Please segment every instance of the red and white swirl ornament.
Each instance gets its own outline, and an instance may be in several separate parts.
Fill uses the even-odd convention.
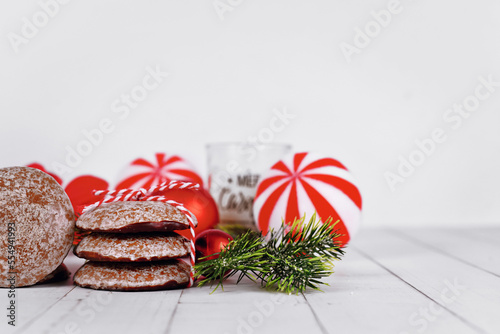
[[[169,156],[164,153],[155,153],[155,161],[149,161],[143,158],[139,158],[131,162],[125,172],[125,177],[117,184],[116,189],[130,189],[149,188],[173,180],[179,180],[197,183],[203,185],[202,177],[190,166],[186,160],[176,155]]]
[[[190,244],[190,262],[191,266],[189,287],[193,286],[194,278],[195,252],[195,247],[194,243],[195,237],[195,216],[181,204],[172,200],[169,200],[163,196],[152,196],[153,193],[167,189],[199,189],[200,185],[195,183],[178,181],[169,181],[152,187],[147,190],[143,188],[136,190],[131,189],[111,190],[103,190],[95,191],[94,194],[100,196],[104,195],[105,197],[101,200],[84,208],[83,213],[95,208],[105,203],[108,203],[120,201],[159,201],[164,202],[177,208],[182,213],[185,215],[189,223],[189,228],[191,233]]]
[[[345,245],[360,227],[362,202],[361,195],[352,176],[345,166],[338,161],[332,158],[304,152],[291,155],[276,163],[258,184],[256,196],[254,200],[253,211],[258,228],[265,234],[272,228],[279,229],[283,220],[287,223],[292,223],[295,218],[308,217],[315,213],[325,222],[331,216],[334,222],[339,221],[336,227],[341,236],[338,240]]]

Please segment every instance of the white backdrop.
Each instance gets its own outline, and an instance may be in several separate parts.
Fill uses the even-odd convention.
[[[364,225],[431,225],[466,226],[500,223],[500,2],[493,0],[294,1],[286,0],[125,1],[27,0],[0,3],[0,110],[1,114],[0,167],[40,162],[53,171],[54,163],[67,164],[68,154],[85,140],[85,132],[94,134],[94,143],[81,161],[73,158],[71,171],[64,175],[65,182],[78,175],[91,173],[115,183],[122,168],[137,156],[148,157],[155,152],[177,153],[191,161],[203,175],[206,171],[205,144],[213,142],[258,140],[291,143],[295,151],[312,150],[340,159],[358,179],[364,202]],[[291,114],[285,126],[264,137],[276,112]],[[93,130],[101,128],[102,138]]]

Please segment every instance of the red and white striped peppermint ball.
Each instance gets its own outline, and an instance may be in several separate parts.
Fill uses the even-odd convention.
[[[114,189],[138,189],[143,188],[147,189],[167,181],[177,180],[194,182],[203,185],[202,179],[196,171],[182,158],[176,155],[169,156],[164,153],[155,153],[155,161],[149,161],[145,159],[141,158],[136,159],[130,164],[125,172],[125,176]]]
[[[257,226],[265,235],[272,228],[277,229],[281,226],[282,220],[289,224],[293,222],[295,218],[300,218],[306,215],[306,221],[316,212],[323,222],[332,216],[333,222],[339,221],[335,228],[344,236],[338,238],[342,244],[346,244],[359,228],[361,220],[362,199],[359,191],[350,172],[338,161],[332,158],[304,152],[290,155],[273,165],[267,175],[259,182],[253,206],[253,211]]]

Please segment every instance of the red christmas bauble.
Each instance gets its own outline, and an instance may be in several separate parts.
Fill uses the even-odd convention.
[[[215,201],[208,191],[203,188],[198,189],[169,189],[152,193],[153,196],[163,196],[170,200],[173,200],[181,204],[193,214],[197,219],[198,225],[195,231],[196,235],[206,230],[213,228],[219,221],[219,214]],[[191,234],[189,230],[181,230],[176,232],[190,239],[191,238]]]
[[[227,245],[233,238],[227,233],[223,231],[215,229],[210,229],[204,231],[198,235],[195,239],[196,258],[197,262],[201,257],[210,256],[207,258],[200,261],[203,261],[213,259],[218,257],[218,253],[224,249]]]
[[[83,208],[88,205],[92,204],[103,199],[105,195],[97,196],[93,194],[94,190],[104,190],[108,189],[108,182],[103,179],[90,175],[84,175],[75,178],[66,185],[65,190],[72,203],[75,213],[77,216],[81,215]]]
[[[90,175],[84,175],[75,178],[66,185],[65,190],[73,206],[76,215],[80,216],[85,206],[92,204],[104,198],[104,195],[97,196],[93,194],[95,190],[105,190],[109,187],[108,182],[103,179]],[[91,233],[83,231],[75,227],[75,231],[74,235],[73,244],[77,245],[85,235]]]

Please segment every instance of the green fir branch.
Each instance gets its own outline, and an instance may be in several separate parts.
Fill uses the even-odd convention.
[[[324,223],[316,220],[315,213],[305,225],[305,216],[296,220],[290,225],[283,223],[278,230],[271,230],[268,238],[257,232],[246,232],[230,242],[219,254],[216,258],[197,263],[195,267],[195,278],[202,278],[197,285],[202,286],[210,282],[219,281],[214,291],[220,286],[223,288],[223,280],[238,274],[237,284],[245,277],[255,281],[260,281],[263,287],[270,289],[275,288],[279,291],[289,293],[296,293],[303,292],[308,288],[319,290],[319,285],[327,283],[321,282],[322,278],[330,276],[333,272],[333,260],[340,260],[344,251],[337,240],[341,235],[337,233],[331,217]]]

